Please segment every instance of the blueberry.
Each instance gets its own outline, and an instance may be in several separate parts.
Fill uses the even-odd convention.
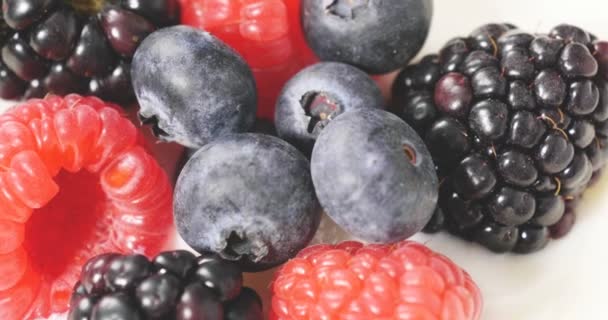
[[[409,60],[415,56],[422,46],[428,33],[433,9],[431,0],[385,0],[381,1],[363,0],[302,0],[302,15],[303,28],[310,46],[322,60],[343,62],[355,65],[368,72],[377,74],[393,71],[407,64]]]
[[[384,108],[384,100],[380,90],[372,79],[361,70],[346,64],[330,62],[316,64],[302,70],[285,85],[278,99],[275,111],[275,123],[279,136],[296,146],[306,154],[310,154],[315,141],[320,132],[332,119],[345,112],[362,108]]]
[[[164,140],[177,142],[188,147],[200,147],[216,137],[230,133],[247,131],[255,122],[256,100],[256,88],[252,73],[242,58],[226,45],[208,33],[185,26],[178,26],[162,29],[153,33],[144,40],[135,53],[132,64],[132,75],[135,92],[141,108],[140,115],[143,121],[152,123],[158,136]]]
[[[438,182],[431,157],[422,140],[413,129],[396,116],[378,109],[361,109],[343,114],[330,123],[320,135],[313,150],[311,165],[313,181],[321,203],[331,218],[339,225],[357,237],[374,242],[395,242],[409,237],[422,229],[430,219],[436,207]]]
[[[178,231],[187,243],[200,252],[217,252],[225,259],[235,261],[248,270],[262,270],[280,264],[293,256],[311,240],[320,222],[320,206],[315,195],[306,158],[292,146],[277,138],[259,134],[234,134],[219,138],[197,151],[182,170],[175,189],[174,210]]]

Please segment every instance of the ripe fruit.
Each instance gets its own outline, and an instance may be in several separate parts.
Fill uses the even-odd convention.
[[[380,1],[358,0],[338,0],[332,1],[302,0],[302,21],[305,34],[310,46],[323,61],[338,61],[354,65],[370,73],[377,74],[385,73],[398,69],[405,65],[418,53],[427,37],[432,16],[433,6],[431,0],[388,0]]]
[[[415,242],[405,241],[391,245],[371,245],[365,246],[357,242],[346,242],[336,245],[319,245],[310,247],[300,252],[297,257],[286,263],[276,274],[272,286],[272,307],[270,320],[328,319],[440,319],[475,320],[480,318],[482,303],[480,291],[468,274],[447,258]]]
[[[164,0],[97,1],[23,0],[8,0],[3,2],[4,19],[0,23],[0,43],[2,47],[0,69],[0,97],[5,99],[26,98],[40,98],[49,93],[61,95],[72,93],[92,94],[108,100],[128,103],[134,99],[131,85],[130,72],[130,61],[136,48],[145,37],[157,28],[177,23],[178,5],[176,0]]]
[[[134,125],[119,113],[118,106],[107,104],[96,98],[71,95],[64,98],[49,96],[43,100],[31,100],[15,107],[0,116],[0,201],[0,244],[0,319],[31,319],[67,310],[70,293],[82,266],[90,256],[109,251],[155,254],[160,248],[172,223],[171,207],[172,199],[171,186],[165,173],[146,151]]]
[[[439,202],[441,209],[427,230],[436,231],[443,228],[466,239],[471,239],[497,252],[511,251],[526,253],[542,249],[550,239],[552,229],[554,237],[563,236],[572,225],[574,204],[588,186],[592,175],[598,175],[607,160],[608,132],[602,132],[608,121],[608,80],[598,70],[605,67],[608,52],[601,41],[592,43],[587,32],[570,25],[559,25],[547,35],[533,35],[504,24],[489,24],[476,29],[469,37],[452,39],[438,54],[425,57],[420,64],[409,66],[398,76],[393,88],[394,110],[414,126],[426,140],[442,180]]]
[[[234,263],[220,259],[217,255],[208,254],[198,257],[187,251],[169,251],[161,253],[151,261],[140,255],[103,254],[92,258],[85,265],[71,298],[71,308],[67,320],[104,319],[121,319],[138,320],[171,319],[181,320],[192,319],[240,319],[263,320],[261,300],[255,291],[243,286],[243,279],[241,271]]]
[[[133,60],[133,84],[140,107],[140,116],[143,123],[151,125],[154,133],[162,140],[173,141],[192,148],[203,146],[214,138],[228,133],[248,131],[255,122],[256,98],[256,89],[254,80],[250,70],[240,56],[230,48],[213,36],[205,32],[184,26],[177,26],[159,30],[148,37],[137,50]]]
[[[246,270],[264,270],[284,262],[309,243],[319,225],[321,210],[314,191],[309,171],[309,162],[295,148],[278,138],[259,134],[236,134],[219,138],[197,151],[183,168],[175,189],[175,219],[179,233],[187,243],[199,252],[216,252],[225,259],[238,262]]]
[[[276,99],[285,82],[301,69],[315,61],[314,55],[307,45],[301,28],[300,17],[300,0],[182,0],[182,23],[205,30],[216,36],[242,55],[252,70],[258,86],[258,117],[272,120]]]
[[[431,217],[436,206],[438,182],[431,157],[422,140],[413,129],[396,116],[378,109],[367,108],[347,112],[333,120],[320,134],[313,150],[311,162],[312,176],[317,195],[327,213],[336,223],[356,237],[372,242],[395,242],[408,238],[422,229]]]
[[[275,123],[279,136],[297,147],[306,154],[310,154],[316,139],[325,126],[336,117],[345,112],[365,108],[384,108],[384,100],[379,89],[373,80],[365,73],[354,67],[339,63],[328,62],[319,63],[304,69],[287,83],[278,99],[275,114]]]

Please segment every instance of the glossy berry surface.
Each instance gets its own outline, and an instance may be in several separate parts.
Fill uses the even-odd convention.
[[[158,28],[178,23],[179,10],[177,0],[152,0],[98,1],[20,0],[4,2],[2,19],[0,26],[4,32],[0,38],[1,54],[1,64],[7,76],[0,77],[0,97],[4,99],[33,98],[42,98],[48,93],[62,95],[73,93],[94,95],[107,100],[125,103],[133,102],[134,98],[129,72],[130,62],[137,47],[146,36]]]
[[[293,78],[289,80],[279,96],[275,112],[275,125],[280,137],[296,146],[307,155],[311,153],[315,141],[320,133],[333,119],[346,112],[363,108],[383,108],[385,103],[379,88],[376,84],[368,75],[356,68],[346,64],[330,62],[316,64],[302,70]]]
[[[506,24],[488,24],[476,29],[467,37],[456,38],[448,42],[437,55],[431,55],[401,71],[394,84],[392,110],[413,126],[424,137],[438,170],[441,182],[438,213],[426,230],[435,232],[442,228],[465,239],[476,241],[494,251],[528,253],[542,249],[552,237],[563,237],[572,227],[576,203],[590,183],[592,176],[599,176],[606,161],[606,127],[608,104],[607,77],[601,72],[606,66],[606,42],[592,40],[586,31],[571,25],[559,25],[544,35],[533,35]]]
[[[95,319],[104,320],[117,319],[140,320],[175,319],[179,320],[234,319],[263,320],[261,299],[254,290],[244,287],[241,270],[234,263],[224,260],[213,254],[206,254],[203,259],[195,257],[191,252],[178,250],[163,252],[150,261],[145,256],[135,255],[103,254],[92,258],[84,265],[79,281],[71,296],[71,305],[67,320],[80,320]],[[122,286],[112,286],[118,282]]]
[[[154,158],[146,152],[135,126],[120,114],[118,106],[105,103],[97,98],[71,95],[64,98],[49,96],[43,100],[30,100],[9,110],[0,117],[0,163],[4,169],[0,176],[0,204],[3,213],[0,219],[0,267],[3,271],[0,277],[0,319],[32,319],[66,311],[68,307],[70,293],[84,263],[91,257],[104,252],[135,252],[143,254],[154,254],[158,252],[172,224],[172,194],[168,178]],[[141,271],[125,274],[124,280],[103,283],[93,276],[83,283],[88,290],[103,291],[109,286],[128,285]],[[105,270],[105,265],[113,256],[101,257],[99,265],[92,265],[89,270]],[[119,270],[137,268],[137,262],[128,262]],[[88,309],[90,301],[82,301],[81,308]]]
[[[258,117],[272,120],[276,101],[281,89],[286,82],[301,69],[315,61],[314,55],[307,45],[302,30],[300,20],[300,0],[182,0],[181,23],[208,31],[236,50],[245,60],[253,71],[258,87]]]
[[[207,32],[185,26],[174,26],[157,31],[144,40],[133,58],[132,74],[135,93],[140,106],[139,115],[142,122],[151,125],[154,134],[162,140],[177,142],[187,147],[194,148],[200,147],[216,137],[230,133],[248,131],[253,125],[255,120],[256,104],[256,85],[251,71],[241,57],[229,47]]]
[[[310,247],[300,252],[297,257],[286,263],[276,274],[272,286],[272,306],[270,320],[329,319],[438,319],[475,320],[480,318],[482,306],[481,292],[469,275],[447,258],[415,242],[405,241],[390,245],[364,245],[357,242],[346,242],[335,245],[319,245]]]
[[[354,236],[372,242],[396,242],[407,238],[421,230],[431,217],[436,206],[438,182],[431,156],[423,141],[412,128],[396,116],[380,109],[368,108],[347,112],[333,120],[320,134],[313,150],[311,161],[312,177],[317,195],[327,214],[339,225]]]
[[[338,61],[354,65],[367,72],[375,74],[386,73],[400,68],[408,63],[422,47],[428,33],[433,11],[432,0],[388,0],[382,1],[360,0],[340,0],[330,1],[302,0],[302,24],[308,43],[320,59],[324,61]]]
[[[236,134],[219,138],[197,151],[183,168],[175,189],[175,219],[179,233],[190,246],[200,252],[216,252],[226,259],[238,262],[245,270],[264,270],[282,263],[308,244],[319,226],[321,210],[311,180],[308,161],[297,149],[278,138],[260,134]]]

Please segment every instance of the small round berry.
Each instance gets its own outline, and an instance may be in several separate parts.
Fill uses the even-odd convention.
[[[138,304],[145,315],[149,318],[160,318],[169,316],[175,306],[181,291],[181,284],[178,278],[171,274],[155,274],[143,280],[135,289],[135,294]]]
[[[560,24],[552,29],[549,33],[550,37],[562,40],[567,43],[573,42],[578,43],[585,45],[590,44],[591,40],[590,34],[578,27],[572,25],[566,24]]]
[[[534,65],[527,49],[521,49],[517,48],[512,50],[507,51],[502,58],[501,65],[506,76],[513,79],[518,79],[527,80],[533,77],[535,72]]]
[[[572,160],[574,156],[574,146],[559,132],[552,131],[545,137],[544,141],[540,144],[536,153],[535,158],[540,169],[549,174],[553,174],[558,173],[566,168]]]
[[[595,76],[598,70],[598,64],[597,62],[589,50],[587,46],[579,43],[569,43],[564,48],[559,58],[559,66],[563,75],[569,78],[582,77],[591,77]]]
[[[195,267],[196,265],[196,257],[191,252],[183,250],[177,250],[173,251],[162,252],[153,259],[154,268],[162,273],[170,273],[181,279],[186,279]]]
[[[435,86],[434,99],[435,103],[441,112],[459,118],[464,117],[468,114],[471,102],[473,97],[471,85],[467,77],[458,73],[452,72],[445,75],[439,80]]]
[[[104,276],[107,286],[114,292],[128,290],[134,288],[141,280],[146,278],[152,272],[152,266],[146,257],[142,255],[128,255],[126,256],[122,256],[115,259],[111,262]]]
[[[484,197],[492,191],[497,182],[492,167],[481,157],[476,155],[472,155],[462,160],[462,161],[452,174],[452,181],[454,189],[460,194],[469,199],[479,199]]]
[[[481,50],[473,51],[467,55],[462,64],[462,69],[464,73],[468,76],[472,76],[478,71],[484,68],[489,67],[493,67],[497,68],[499,65],[499,61],[494,55],[490,54],[485,51]]]
[[[566,212],[558,222],[549,228],[552,239],[559,239],[563,237],[569,233],[574,225],[576,219],[576,215],[571,212]]]
[[[566,105],[566,110],[573,115],[586,115],[595,111],[599,103],[600,95],[598,88],[592,81],[587,79],[588,80],[577,81],[570,84],[568,98]]]
[[[91,315],[94,307],[97,301],[96,296],[77,295],[73,295],[70,301],[71,308],[66,319],[71,320],[87,320],[91,319]]]
[[[536,100],[532,92],[529,87],[526,83],[522,81],[517,80],[510,83],[509,87],[508,100],[509,104],[512,108],[516,110],[520,109],[533,110],[536,108]]]
[[[592,165],[587,156],[584,152],[576,152],[570,164],[562,171],[558,175],[562,185],[562,188],[569,189],[573,189],[587,184],[591,176],[592,169]]]
[[[549,230],[545,227],[525,226],[519,228],[519,237],[516,245],[513,250],[514,252],[523,254],[538,251],[542,249],[546,246],[550,239]]]
[[[136,304],[126,293],[114,293],[112,294],[103,296],[97,303],[92,310],[91,319],[94,320],[124,319],[135,320],[143,320],[144,318],[139,311]]]
[[[492,141],[502,138],[506,131],[508,122],[508,107],[502,102],[498,100],[482,100],[473,106],[469,115],[469,125],[472,131],[483,141]]]
[[[460,64],[466,57],[469,51],[469,49],[465,39],[461,38],[456,38],[449,41],[441,50],[439,54],[439,60],[441,68],[444,73],[453,72],[457,71]]]
[[[97,256],[91,259],[84,265],[81,280],[83,286],[90,295],[100,295],[105,293],[109,290],[104,277],[109,269],[112,262],[121,257],[117,254],[110,253]]]
[[[550,69],[545,69],[537,75],[534,81],[534,91],[538,101],[540,103],[547,106],[560,106],[564,101],[566,97],[566,85],[559,73]]]
[[[470,150],[471,146],[468,137],[467,129],[456,119],[450,117],[446,117],[438,120],[431,126],[427,132],[425,139],[427,145],[434,159],[442,163],[458,163],[466,153]]]
[[[508,26],[504,24],[500,24],[490,23],[492,24],[487,24],[480,27],[471,32],[469,36],[472,46],[477,50],[483,50],[493,54],[497,54],[497,40],[506,32],[510,30]]]
[[[531,43],[535,38],[533,35],[523,31],[517,29],[513,29],[506,32],[499,37],[497,41],[497,44],[500,48],[502,54],[511,51],[515,49],[528,49]]]
[[[579,148],[583,149],[587,147],[592,143],[596,136],[596,130],[594,125],[588,121],[583,119],[579,119],[577,120],[573,120],[567,132],[569,139],[573,145]]]
[[[498,98],[506,95],[507,89],[507,81],[499,69],[495,67],[487,67],[476,71],[471,80],[474,94],[477,97],[487,98],[492,97]]]
[[[490,199],[487,207],[489,212],[496,222],[509,226],[516,226],[525,223],[533,217],[535,210],[536,202],[532,194],[514,189],[509,187],[503,187]]]
[[[515,227],[505,226],[489,221],[483,221],[477,228],[475,233],[474,240],[491,250],[497,253],[507,252],[512,250],[515,246],[518,239],[518,229]]]
[[[546,36],[539,36],[532,41],[530,45],[530,52],[536,66],[541,69],[547,68],[553,66],[557,63],[561,50],[564,44],[563,40],[551,38]]]
[[[538,176],[538,173],[532,158],[525,154],[515,150],[509,150],[499,154],[497,162],[497,169],[499,173],[506,182],[514,186],[525,187],[532,185],[536,180]]]
[[[199,283],[194,283],[187,286],[181,296],[176,309],[176,320],[197,320],[201,319],[218,320],[223,320],[224,318],[223,306],[212,290]]]
[[[436,233],[442,230],[444,226],[445,222],[445,216],[442,209],[439,207],[437,207],[431,219],[426,225],[422,231],[425,233]]]
[[[242,290],[240,295],[233,300],[224,305],[224,320],[263,320],[264,316],[261,299],[255,291],[249,288],[245,287]]]
[[[193,276],[195,279],[209,288],[216,292],[221,302],[232,300],[240,294],[243,283],[243,278],[240,268],[235,263],[219,259],[215,259],[199,264]]]
[[[536,198],[536,210],[532,223],[542,226],[551,226],[559,222],[565,212],[565,202],[561,196],[544,196]]]
[[[400,109],[396,111],[406,122],[419,132],[427,129],[437,117],[437,110],[431,94],[425,91],[418,92],[413,92],[409,94],[407,98],[404,99],[403,103],[395,105]]]

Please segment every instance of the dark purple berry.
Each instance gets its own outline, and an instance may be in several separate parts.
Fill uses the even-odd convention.
[[[546,130],[544,122],[531,112],[525,111],[516,112],[511,120],[509,128],[508,139],[509,143],[518,146],[525,148],[531,148],[537,145],[542,138]]]
[[[537,197],[536,200],[536,211],[532,220],[533,223],[542,226],[550,226],[556,224],[561,219],[565,212],[565,204],[563,198],[558,196],[552,195]]]
[[[210,289],[199,283],[193,283],[186,287],[183,292],[177,306],[176,320],[197,320],[201,319],[218,320],[223,320],[224,313],[222,305],[214,292]]]
[[[78,19],[74,11],[66,9],[61,9],[52,14],[43,22],[35,26],[31,33],[30,40],[31,48],[40,56],[48,60],[58,61],[66,59],[70,54],[79,35],[78,29],[79,25]]]
[[[426,134],[425,141],[435,161],[443,165],[454,164],[454,163],[458,164],[464,155],[470,150],[471,146],[468,137],[467,130],[458,120],[447,117],[438,120],[430,127]]]
[[[145,315],[149,318],[154,318],[169,317],[174,308],[181,292],[181,284],[178,278],[171,274],[157,274],[142,280],[135,289],[135,294],[138,304]]]
[[[598,70],[598,64],[597,62],[589,50],[587,46],[579,43],[571,43],[566,45],[561,54],[559,60],[559,66],[563,75],[569,78],[582,77],[591,77],[595,76]]]
[[[560,24],[552,29],[549,33],[549,36],[553,38],[560,39],[568,43],[572,42],[581,44],[586,45],[591,42],[590,34],[578,27],[572,25],[566,24]]]
[[[48,64],[33,51],[25,41],[16,35],[16,36],[8,40],[2,49],[2,59],[8,68],[23,80],[30,81],[41,77],[48,71]]]
[[[57,0],[3,0],[3,19],[11,28],[19,30],[26,29],[45,15],[62,1]]]
[[[506,95],[507,89],[507,81],[499,69],[495,67],[487,67],[477,71],[472,77],[471,81],[474,93],[476,97],[480,97],[484,98],[493,97],[497,98]]]
[[[511,108],[516,110],[519,109],[534,110],[536,107],[536,100],[534,94],[530,89],[529,85],[522,81],[518,80],[511,82],[509,86],[508,101]]]
[[[108,6],[100,13],[100,23],[105,33],[110,44],[116,53],[124,57],[132,57],[136,49],[144,38],[156,29],[154,25],[141,16],[120,7]]]
[[[469,125],[471,129],[478,137],[484,141],[493,141],[502,138],[506,131],[509,119],[508,118],[508,108],[505,104],[498,100],[483,100],[473,106],[469,115]]]
[[[489,214],[499,223],[510,226],[516,226],[524,223],[530,220],[534,214],[536,206],[536,202],[534,196],[529,193],[508,187],[504,187],[491,197],[487,206]]]
[[[502,54],[504,57],[504,53],[509,52],[516,48],[523,49],[527,49],[531,43],[535,38],[533,35],[517,29],[507,31],[498,38],[497,43],[500,48]]]
[[[496,56],[498,50],[497,40],[506,32],[510,30],[509,27],[504,24],[488,24],[480,27],[474,30],[469,36],[472,45],[474,49],[479,50],[483,50],[488,52]]]
[[[546,227],[528,226],[524,226],[519,228],[519,238],[515,247],[513,251],[517,253],[531,253],[542,249],[546,246],[550,239],[549,231]]]
[[[439,53],[439,62],[441,66],[442,71],[446,73],[458,71],[458,67],[464,60],[469,52],[469,48],[467,44],[465,39],[461,38],[456,38],[451,40],[443,47]]]
[[[573,115],[586,115],[595,111],[599,103],[600,95],[598,88],[591,80],[584,80],[571,83],[569,89],[568,100],[566,104],[566,110]]]
[[[245,287],[237,298],[227,303],[224,316],[224,320],[264,320],[264,315],[261,300],[255,291],[249,288]]]
[[[481,69],[488,67],[499,67],[499,61],[494,55],[490,54],[485,51],[481,50],[476,50],[467,55],[462,65],[462,70],[466,75],[471,76]]]
[[[560,106],[564,101],[566,97],[566,84],[558,72],[550,69],[547,69],[540,72],[536,77],[534,81],[534,91],[538,101],[542,104],[548,106]]]
[[[573,120],[567,132],[570,140],[574,146],[583,149],[590,145],[593,141],[596,136],[596,131],[594,125],[585,119]]]
[[[507,252],[513,249],[518,239],[518,229],[515,227],[506,226],[490,221],[485,221],[476,228],[474,240],[491,250],[497,253]]]
[[[513,79],[521,79],[526,80],[532,78],[534,75],[535,71],[533,62],[532,62],[527,49],[516,48],[508,51],[502,56],[501,65],[506,76]]]
[[[555,65],[558,61],[559,55],[564,44],[562,40],[558,39],[550,38],[546,36],[540,36],[531,41],[530,50],[531,56],[537,68],[541,69],[548,68]]]
[[[457,168],[453,171],[452,180],[453,188],[460,194],[470,199],[479,199],[484,197],[490,193],[496,184],[497,180],[491,167],[486,160],[479,156],[473,155],[464,159]]]
[[[524,187],[529,186],[535,182],[538,176],[538,173],[532,158],[525,154],[515,150],[510,150],[499,154],[497,161],[497,170],[505,181],[513,186]]]
[[[471,102],[473,97],[471,85],[467,77],[461,74],[452,72],[445,75],[438,81],[435,87],[434,98],[435,103],[441,112],[459,118],[466,116],[468,114]]]

